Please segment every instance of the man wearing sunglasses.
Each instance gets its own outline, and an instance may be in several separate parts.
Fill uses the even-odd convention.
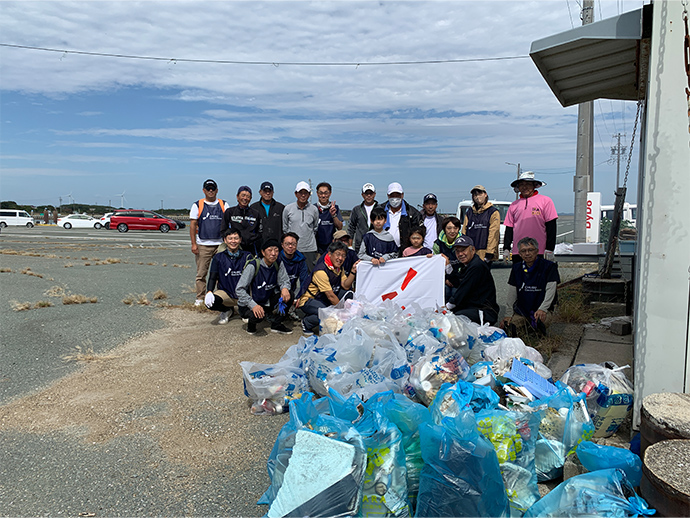
[[[222,241],[221,236],[221,226],[227,205],[224,200],[217,199],[218,186],[214,180],[208,179],[203,184],[203,192],[205,197],[194,203],[190,210],[190,227],[191,249],[195,257],[197,269],[195,283],[196,294],[195,307],[203,304],[206,291],[206,278],[212,258]]]

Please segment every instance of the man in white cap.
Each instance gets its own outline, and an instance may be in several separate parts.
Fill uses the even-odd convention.
[[[404,201],[404,192],[401,184],[397,182],[389,183],[387,191],[388,197],[388,201],[385,207],[387,215],[387,220],[384,229],[388,231],[393,237],[395,243],[400,251],[400,256],[402,256],[402,251],[410,246],[409,236],[412,228],[421,225],[422,218],[418,210]]]
[[[309,203],[309,198],[311,194],[311,189],[307,182],[301,181],[296,184],[295,190],[296,202],[286,205],[283,211],[282,221],[283,233],[292,232],[299,236],[298,245],[297,250],[305,256],[307,266],[310,272],[312,271],[317,258],[317,249],[316,234],[319,223],[319,212],[315,205]]]
[[[498,253],[500,237],[500,214],[498,210],[492,203],[488,201],[488,195],[483,185],[476,185],[470,191],[473,201],[473,205],[465,211],[463,219],[462,234],[472,238],[475,244],[476,251],[480,258],[489,264],[493,261],[498,259]]]
[[[364,201],[359,205],[352,209],[347,228],[347,232],[354,242],[353,250],[358,251],[360,246],[363,235],[369,231],[370,223],[370,218],[371,210],[379,203],[375,200],[376,192],[375,186],[371,183],[365,183],[362,188],[362,197]]]
[[[520,193],[520,197],[510,205],[505,219],[504,250],[504,257],[506,261],[510,254],[511,244],[516,243],[512,248],[514,262],[521,260],[519,254],[517,243],[525,237],[531,237],[537,240],[539,247],[539,256],[544,257],[549,260],[553,260],[553,252],[556,242],[558,216],[553,201],[548,197],[541,194],[536,190],[547,183],[535,178],[534,172],[526,171],[510,184],[516,191]]]

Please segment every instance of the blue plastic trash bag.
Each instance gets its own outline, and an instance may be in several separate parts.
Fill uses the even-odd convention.
[[[493,409],[497,407],[499,402],[499,396],[488,387],[462,381],[452,384],[443,384],[429,408],[433,419],[439,425],[443,417],[455,417],[469,408],[475,413],[487,409]]]
[[[612,446],[599,445],[589,441],[583,441],[578,446],[576,451],[578,458],[584,467],[590,472],[603,469],[614,468],[618,468],[624,471],[629,481],[635,487],[639,487],[642,474],[642,463],[640,457],[628,450]]]
[[[366,406],[373,406],[387,417],[402,432],[407,476],[408,500],[410,504],[411,513],[415,511],[419,485],[420,475],[423,465],[419,433],[419,427],[422,423],[431,421],[431,416],[427,407],[413,401],[402,395],[391,392],[383,392],[367,401]]]
[[[362,500],[360,511],[361,516],[374,516],[405,517],[410,516],[408,501],[405,452],[403,447],[402,434],[398,428],[380,412],[377,404],[364,404],[354,395],[345,399],[334,390],[330,390],[329,397],[332,401],[331,407],[332,415],[349,421],[354,414],[356,418],[351,422],[361,436],[367,453],[367,464],[363,483]]]
[[[524,517],[581,517],[590,516],[627,517],[650,516],[657,511],[648,508],[647,503],[637,495],[623,471],[616,469],[606,469],[580,475],[571,478],[563,482],[535,504],[525,513]]]
[[[359,511],[367,456],[362,437],[352,424],[336,417],[320,413],[324,407],[315,405],[310,394],[304,394],[302,399],[290,401],[290,420],[282,428],[275,443],[267,465],[271,484],[257,504],[269,504],[268,517],[289,516],[356,516]]]
[[[422,454],[425,463],[421,473],[420,484],[415,516],[420,517],[477,517],[481,516],[500,517],[510,516],[509,505],[502,478],[496,453],[491,443],[477,431],[475,418],[472,410],[466,410],[457,416],[443,418],[442,424],[424,423],[420,426],[420,434]]]
[[[540,498],[535,469],[535,449],[541,417],[541,412],[519,412],[496,409],[481,411],[476,416],[478,430],[494,445],[500,465],[506,492],[510,501],[511,512],[512,516],[520,516]]]
[[[544,414],[540,426],[540,434],[536,444],[535,459],[535,464],[538,480],[541,482],[555,479],[562,475],[563,465],[567,456],[574,452],[580,442],[591,438],[594,431],[594,427],[589,416],[584,399],[584,393],[575,395],[570,388],[558,382],[559,391],[554,395],[529,403],[533,408],[544,408]]]

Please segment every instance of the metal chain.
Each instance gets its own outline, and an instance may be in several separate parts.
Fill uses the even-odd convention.
[[[630,145],[623,185],[623,188],[627,188],[627,182],[630,170],[631,159],[632,157],[635,140],[636,132],[640,115],[643,102],[642,100],[638,100],[637,105],[637,109],[636,116],[632,132],[631,144]]]

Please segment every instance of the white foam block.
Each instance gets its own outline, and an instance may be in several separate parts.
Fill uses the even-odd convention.
[[[276,497],[267,514],[268,518],[279,518],[286,515],[342,479],[352,472],[355,453],[355,446],[308,431],[301,430],[296,433],[295,443],[288,465],[284,474],[283,483],[277,492]]]

